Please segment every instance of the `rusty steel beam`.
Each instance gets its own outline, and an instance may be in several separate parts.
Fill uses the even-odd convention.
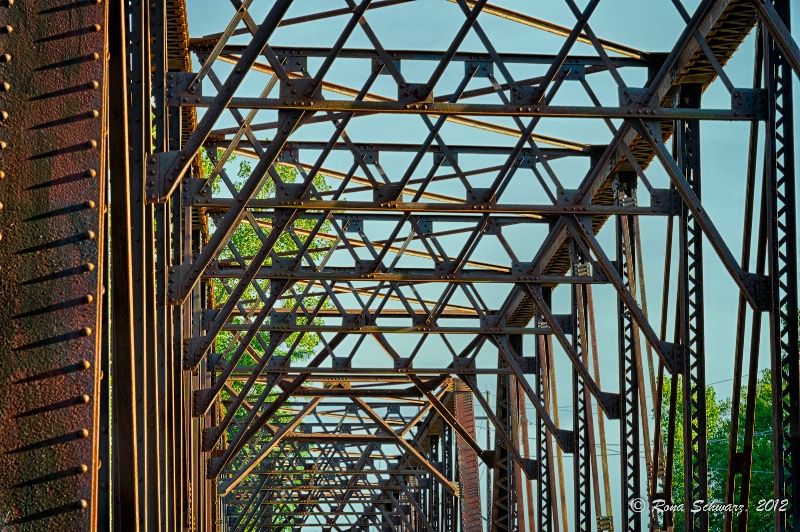
[[[638,215],[665,215],[669,207],[665,205],[630,207],[598,205],[542,205],[508,204],[484,201],[443,203],[424,203],[395,201],[387,202],[361,201],[312,201],[297,199],[290,202],[273,199],[255,199],[248,203],[249,208],[272,209],[277,211],[301,208],[318,208],[330,211],[342,210],[353,211],[369,211],[380,212],[390,208],[390,212],[477,213],[484,213],[488,212],[542,217],[581,213],[596,215],[631,214]],[[233,201],[226,198],[209,198],[199,197],[194,200],[194,204],[200,207],[217,210],[227,208],[233,205]],[[536,220],[526,217],[520,222]]]
[[[427,114],[439,116],[463,115],[470,116],[496,116],[570,118],[577,119],[610,118],[624,119],[634,115],[666,120],[691,119],[721,121],[749,121],[758,119],[755,108],[748,111],[729,109],[691,109],[633,106],[607,107],[585,106],[558,106],[534,104],[525,101],[506,104],[419,103],[355,101],[350,102],[346,101],[311,99],[289,99],[234,97],[229,104],[230,108],[261,109],[267,110],[294,111],[405,114]],[[211,107],[215,102],[214,98],[192,95],[188,92],[176,94],[173,105],[202,108]]]
[[[132,237],[130,229],[131,211],[129,159],[128,151],[127,74],[127,39],[124,35],[125,11],[122,0],[109,2],[109,83],[121,88],[116,91],[109,91],[110,126],[109,137],[110,208],[114,215],[114,222],[111,226],[111,258],[113,291],[111,317],[113,321],[113,376],[115,384],[113,399],[114,430],[112,440],[115,453],[113,479],[115,501],[113,506],[119,510],[114,513],[115,526],[119,527],[123,523],[131,523],[134,528],[139,528],[139,481],[136,414],[135,406],[136,398],[133,304],[133,274],[131,265]]]
[[[106,235],[104,221],[106,161],[107,87],[107,4],[47,2],[6,2],[2,7],[0,41],[2,76],[0,139],[0,232],[1,289],[5,302],[0,311],[0,354],[2,358],[0,404],[4,429],[0,437],[0,502],[3,528],[18,530],[97,530],[98,478],[99,415],[102,282]]]

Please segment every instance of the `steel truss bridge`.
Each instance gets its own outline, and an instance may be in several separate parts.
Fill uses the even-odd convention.
[[[800,67],[800,51],[791,33],[790,0],[663,1],[680,23],[670,48],[646,52],[617,43],[613,26],[595,22],[595,10],[614,10],[620,28],[628,15],[613,2],[556,0],[569,25],[542,20],[536,2],[516,2],[519,11],[480,0],[217,0],[1,0],[0,5],[0,351],[0,528],[9,530],[386,531],[672,531],[675,512],[643,512],[640,505],[670,499],[680,481],[687,505],[710,498],[706,384],[719,363],[733,369],[732,422],[724,502],[747,504],[752,478],[755,396],[757,368],[772,368],[774,498],[787,501],[774,520],[777,531],[800,530],[800,389],[793,84]],[[701,158],[700,130],[720,121],[750,150],[739,173],[703,181],[700,168],[716,167],[719,150]],[[725,323],[703,310],[721,294],[703,288],[710,275],[725,278],[739,303]],[[735,241],[712,205],[725,189],[743,191]],[[753,70],[744,84],[725,67],[737,52]],[[685,530],[709,531],[710,513],[685,514]],[[747,512],[725,514],[724,531],[748,530]],[[714,350],[721,330],[736,348]],[[190,19],[214,30],[190,35]],[[713,82],[718,96],[703,98]]]

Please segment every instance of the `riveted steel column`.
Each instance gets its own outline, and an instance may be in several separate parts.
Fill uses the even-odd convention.
[[[798,282],[797,237],[795,175],[793,102],[792,89],[794,80],[790,64],[768,32],[763,32],[765,39],[765,73],[768,107],[768,118],[766,130],[766,166],[765,185],[769,226],[768,265],[772,287],[772,303],[770,311],[770,335],[773,405],[773,443],[774,447],[775,499],[788,501],[786,512],[775,512],[776,531],[796,530],[800,523],[800,505],[797,500],[800,495],[800,474],[797,455],[800,448],[800,357],[798,353]],[[790,0],[776,0],[773,5],[786,26],[790,27]]]
[[[690,211],[683,206],[679,224],[680,248],[680,267],[679,271],[681,344],[684,348],[684,373],[682,378],[684,447],[684,491],[686,508],[692,508],[695,501],[708,501],[708,470],[706,414],[705,354],[702,229]],[[698,120],[677,121],[676,128],[676,138],[678,163],[694,193],[701,199],[700,146],[700,125]],[[682,84],[680,94],[680,107],[699,108],[703,86],[695,84]],[[707,531],[709,526],[709,515],[707,511],[688,511],[684,512],[687,530],[698,531]]]
[[[536,521],[538,526],[538,531],[549,532],[553,530],[553,520],[558,518],[555,514],[554,501],[555,494],[552,473],[552,439],[540,415],[536,415],[536,453],[538,468]],[[546,338],[542,336],[537,336],[536,353],[536,368],[535,389],[538,396],[544,399],[544,390],[548,383],[545,366],[549,364],[552,356]],[[547,305],[551,308],[552,291],[548,288],[543,288],[542,293]],[[537,313],[536,319],[541,321],[541,316]]]
[[[596,451],[591,448],[592,439],[590,438],[588,409],[589,393],[577,371],[573,369],[572,374],[573,396],[573,429],[575,436],[575,451],[573,455],[574,488],[574,509],[575,529],[580,532],[594,530],[591,516],[591,486],[590,455]],[[581,360],[585,359],[582,337],[589,332],[580,328],[578,304],[583,304],[582,314],[588,316],[585,294],[585,285],[572,285],[572,312],[571,316],[573,329],[572,341],[574,349],[581,354]],[[584,291],[584,297],[578,298],[578,291]]]
[[[493,483],[491,526],[492,532],[499,531],[515,531],[516,503],[514,466],[510,452],[502,438],[498,435],[495,439],[495,457]],[[504,431],[515,439],[512,429],[512,418],[516,409],[512,399],[511,387],[515,385],[510,375],[504,374],[497,377],[496,409],[495,413]],[[517,354],[522,353],[522,335],[509,335],[509,347]],[[508,367],[503,356],[498,354],[498,367],[504,368]]]
[[[111,289],[113,330],[113,440],[114,528],[123,529],[123,522],[132,530],[138,530],[140,509],[137,431],[134,332],[132,252],[130,178],[128,142],[128,105],[127,26],[125,16],[126,0],[114,0],[109,3],[109,85],[116,88],[109,91],[109,111],[110,119],[109,138],[111,203],[110,208],[113,215],[111,222],[112,285]]]
[[[621,401],[620,430],[621,495],[622,530],[626,532],[642,532],[642,515],[633,501],[641,496],[640,449],[640,438],[639,429],[640,419],[637,362],[638,354],[634,337],[637,330],[635,323],[628,308],[622,300],[618,298],[618,321],[619,377]],[[617,268],[629,291],[635,280],[635,272],[629,270],[628,265],[636,262],[632,259],[636,256],[635,241],[632,234],[633,220],[629,215],[616,216]],[[632,172],[619,172],[616,181],[617,203],[623,203],[628,198],[633,198],[636,185],[636,175]],[[628,261],[627,252],[628,248],[633,256]],[[622,216],[627,216],[627,224],[623,224]]]

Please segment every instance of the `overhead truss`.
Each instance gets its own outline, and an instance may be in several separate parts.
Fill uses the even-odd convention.
[[[775,516],[776,531],[797,530],[800,522],[800,358],[798,354],[797,239],[792,86],[800,68],[800,51],[791,33],[790,0],[702,0],[692,11],[679,0],[662,2],[681,24],[668,50],[640,51],[592,30],[600,0],[560,0],[561,25],[484,0],[342,0],[335,2],[232,0],[214,6],[183,0],[50,0],[0,5],[0,149],[0,282],[6,298],[2,316],[0,517],[10,529],[422,531],[616,531],[713,530],[710,512],[649,512],[658,500],[689,506],[709,498],[710,475],[726,484],[726,504],[750,504],[756,374],[766,364],[772,369],[774,498],[787,503]],[[709,472],[706,395],[712,353],[734,368],[728,472]],[[710,276],[724,276],[739,300],[736,317],[723,325],[736,339],[735,353],[720,354],[707,335]],[[703,129],[722,122],[735,133],[749,127],[747,167],[722,179],[712,171],[719,153],[705,149]],[[744,189],[742,242],[727,237],[732,219],[713,215],[720,189]],[[727,63],[745,46],[754,49],[752,84],[735,85]],[[439,34],[421,35],[393,22],[418,20],[428,8],[441,16]],[[746,531],[749,512],[723,517],[724,531]],[[684,501],[673,500],[678,465]],[[662,295],[646,289],[663,273]],[[210,31],[190,33],[199,17]]]

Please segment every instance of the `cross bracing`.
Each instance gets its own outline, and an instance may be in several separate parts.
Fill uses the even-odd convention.
[[[0,218],[7,299],[2,332],[8,351],[0,378],[7,383],[2,491],[6,525],[20,529],[513,531],[592,530],[747,530],[750,512],[649,512],[661,500],[690,507],[722,490],[726,504],[750,504],[757,379],[758,369],[771,368],[773,468],[776,530],[795,530],[800,519],[794,451],[800,443],[796,218],[792,86],[800,65],[788,0],[665,0],[652,9],[590,0],[559,0],[547,5],[479,0],[344,0],[324,3],[286,0],[48,2],[3,5],[3,145]],[[723,365],[733,378],[727,468],[710,467],[708,375]],[[624,43],[663,26],[662,47],[647,51]],[[715,134],[741,153],[720,151]],[[732,340],[732,349],[718,347],[720,334]]]

